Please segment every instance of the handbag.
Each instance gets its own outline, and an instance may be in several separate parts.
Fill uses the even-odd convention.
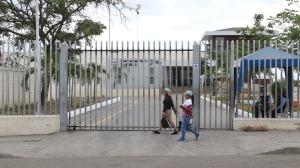
[[[170,128],[170,126],[168,121],[164,116],[161,120],[161,124],[163,128]]]

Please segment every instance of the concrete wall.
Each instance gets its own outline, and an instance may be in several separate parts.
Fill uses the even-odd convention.
[[[59,115],[48,115],[44,116],[0,116],[0,136],[5,136],[24,135],[47,134],[58,132],[60,129],[60,122]]]
[[[253,118],[249,118],[245,119],[241,118],[235,118],[233,122],[233,129],[236,130],[244,130],[244,128],[248,127],[252,127],[253,129],[258,128],[264,128],[268,130],[300,130],[300,119],[292,118],[275,118],[277,119],[269,118],[258,118],[260,119]]]

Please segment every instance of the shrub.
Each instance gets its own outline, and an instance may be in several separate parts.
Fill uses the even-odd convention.
[[[271,92],[273,96],[278,95],[276,96],[281,96],[281,95],[286,97],[287,83],[288,82],[282,81],[277,81],[273,83],[271,87]]]

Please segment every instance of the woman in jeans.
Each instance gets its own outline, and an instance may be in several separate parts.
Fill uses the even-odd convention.
[[[163,119],[165,117],[169,122],[174,129],[174,132],[170,135],[177,135],[179,131],[178,130],[172,118],[171,108],[175,113],[177,117],[177,112],[174,106],[174,105],[171,95],[170,97],[171,91],[169,88],[165,88],[163,93],[165,96],[164,100],[163,101],[163,111],[162,115]],[[153,133],[158,134],[159,134],[163,127],[161,123],[160,126],[161,127],[157,130],[153,131]]]
[[[186,91],[184,95],[186,100],[185,101],[180,107],[182,110],[182,117],[181,136],[178,140],[179,141],[185,141],[185,132],[188,131],[192,132],[195,136],[197,141],[200,134],[195,131],[195,130],[190,127],[190,121],[193,117],[192,110],[192,101],[193,95],[192,91]]]

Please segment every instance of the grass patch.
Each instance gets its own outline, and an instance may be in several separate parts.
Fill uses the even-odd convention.
[[[21,101],[20,105],[15,105],[7,106],[7,105],[2,108],[0,108],[0,115],[34,115],[36,110],[36,103],[26,104],[22,104],[22,102]],[[107,100],[104,96],[102,97],[98,97],[95,99],[79,98],[71,98],[73,99],[68,98],[68,103],[67,107],[69,112],[78,108],[82,108],[88,106]],[[59,109],[59,102],[55,100],[50,100],[45,103],[45,106],[42,107],[42,114],[47,115],[54,115],[59,114],[58,107]]]

